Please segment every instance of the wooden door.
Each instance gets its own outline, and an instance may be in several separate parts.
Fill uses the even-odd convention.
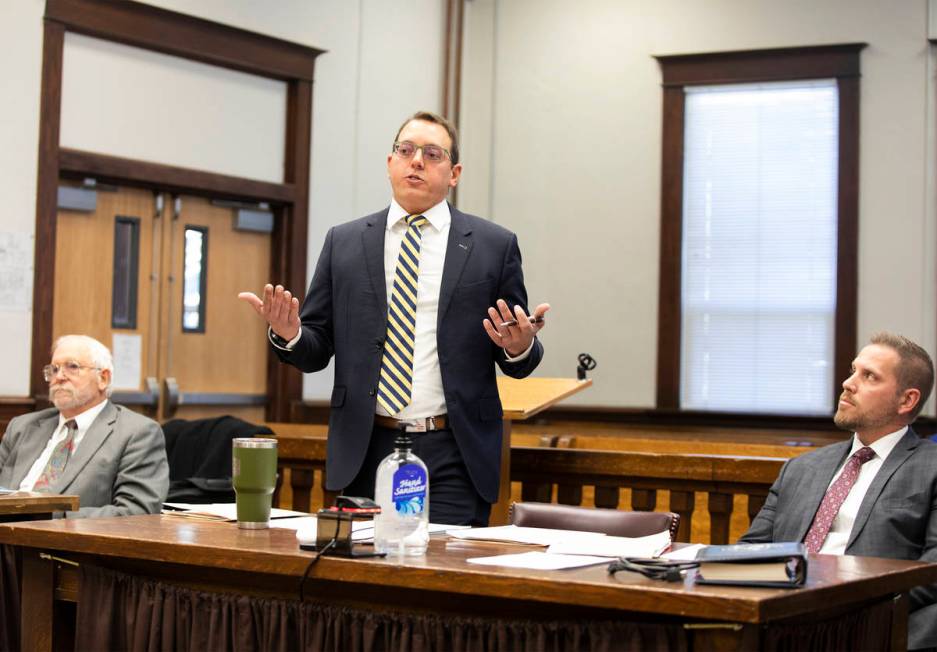
[[[112,348],[115,359],[115,400],[162,421],[171,418],[194,418],[231,414],[256,423],[265,420],[267,351],[261,322],[236,298],[240,289],[262,287],[270,271],[270,233],[237,227],[236,209],[194,197],[176,197],[135,188],[97,190],[94,210],[60,208],[57,222],[53,338],[69,333],[89,334]]]
[[[235,209],[217,206],[202,198],[183,197],[172,218],[165,222],[163,264],[173,273],[164,275],[162,293],[166,297],[161,314],[160,365],[167,390],[164,394],[164,417],[195,418],[220,414],[232,414],[256,423],[263,421],[266,398],[266,372],[267,348],[263,325],[254,312],[236,298],[244,288],[262,288],[270,272],[270,234],[261,232],[235,229]]]

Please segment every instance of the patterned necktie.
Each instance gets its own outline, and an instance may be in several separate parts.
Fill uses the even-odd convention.
[[[64,471],[74,448],[74,438],[77,431],[77,423],[73,418],[65,422],[67,433],[65,438],[54,448],[44,469],[34,484],[33,491],[47,493],[52,491],[52,487]]]
[[[813,523],[804,540],[808,553],[818,553],[828,534],[834,519],[857,479],[862,465],[876,455],[870,447],[863,447],[854,453],[847,462],[841,474],[827,491],[815,516]]]
[[[391,298],[388,304],[388,321],[377,396],[378,403],[390,414],[400,413],[411,401],[415,326],[421,239],[421,227],[429,222],[423,215],[411,215],[406,217],[408,229],[401,243],[395,274]]]

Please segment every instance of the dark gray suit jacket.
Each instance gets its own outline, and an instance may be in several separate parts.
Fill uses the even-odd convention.
[[[66,513],[67,517],[91,517],[159,513],[170,484],[164,437],[160,426],[154,421],[109,401],[85,434],[64,472],[52,488],[54,493],[79,495],[79,511]],[[0,445],[0,486],[16,489],[46,446],[58,424],[59,412],[53,408],[12,418]]]
[[[498,498],[503,414],[496,383],[495,363],[508,375],[521,379],[531,373],[542,359],[543,347],[537,339],[527,359],[507,363],[503,350],[491,342],[481,323],[498,298],[528,310],[519,250],[515,234],[484,219],[463,213],[450,206],[451,222],[441,283],[437,327],[437,349],[448,415],[457,444],[476,489],[486,501],[495,502]],[[327,487],[338,491],[353,481],[363,463],[371,435],[387,319],[387,302],[384,266],[384,238],[388,208],[375,214],[334,227],[329,231],[301,312],[302,337],[290,353],[274,348],[280,358],[307,373],[323,369],[335,355],[335,378],[331,401],[327,459]]]
[[[846,547],[845,554],[937,562],[937,443],[921,439],[910,427],[885,460],[864,497]],[[844,463],[852,445],[852,438],[792,459],[785,463],[762,508],[741,542],[803,541],[836,470]],[[913,648],[937,646],[937,585],[916,587],[910,594],[909,645]]]

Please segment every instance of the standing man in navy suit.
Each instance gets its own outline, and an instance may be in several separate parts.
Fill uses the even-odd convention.
[[[392,451],[394,437],[402,427],[413,434],[415,453],[427,464],[430,482],[430,520],[438,523],[484,525],[498,497],[503,415],[496,382],[495,364],[508,376],[524,378],[538,366],[544,351],[536,335],[550,306],[542,303],[529,315],[517,238],[513,233],[484,219],[460,212],[445,201],[449,190],[457,185],[461,172],[457,131],[447,119],[429,112],[417,112],[400,127],[386,162],[393,195],[389,208],[330,229],[301,310],[298,299],[282,286],[265,285],[262,298],[248,292],[239,294],[268,322],[268,337],[279,358],[305,372],[321,371],[335,355],[335,379],[331,400],[327,462],[327,488],[353,495],[373,496],[376,467]],[[388,322],[396,320],[401,245],[412,246],[412,229],[418,229],[418,274],[415,283],[412,365],[404,398],[389,398],[382,369],[393,363],[395,342],[388,343]]]

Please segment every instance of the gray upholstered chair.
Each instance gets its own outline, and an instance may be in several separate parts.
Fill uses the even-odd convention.
[[[512,503],[510,510],[510,523],[519,526],[599,532],[614,536],[639,537],[655,534],[665,530],[670,530],[672,540],[676,537],[680,516],[670,512],[653,512],[631,511],[531,502]]]

